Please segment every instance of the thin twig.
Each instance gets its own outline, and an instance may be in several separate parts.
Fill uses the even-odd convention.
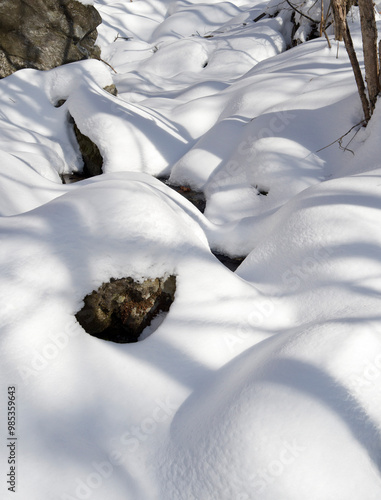
[[[316,153],[317,153],[325,149],[326,149],[336,143],[339,143],[339,147],[343,150],[346,151],[350,151],[354,156],[354,152],[346,147],[347,146],[343,147],[342,144],[343,139],[355,128],[360,126],[366,124],[366,120],[361,120],[361,121],[353,126],[344,134],[326,146],[316,151]],[[347,145],[348,146],[353,139],[354,138],[352,138]],[[358,132],[357,130],[355,136]]]
[[[131,40],[132,37],[126,37],[120,36],[120,34],[118,33],[113,42],[114,42],[120,39],[127,41]]]
[[[99,58],[99,60],[108,66],[117,74],[117,71],[107,62],[101,58]]]
[[[312,22],[316,24],[317,24],[320,22],[313,19],[307,15],[303,13],[297,8],[288,0],[286,0],[286,1],[291,8],[297,12],[297,13],[306,18]]]
[[[360,127],[355,133],[351,139],[349,141],[344,149],[346,149],[349,145],[354,139],[360,130]],[[365,123],[365,120],[364,121]]]
[[[329,38],[325,29],[326,28],[323,28],[323,32],[327,41],[329,49],[333,48],[331,46],[331,44]]]

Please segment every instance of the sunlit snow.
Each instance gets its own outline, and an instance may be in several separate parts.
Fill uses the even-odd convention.
[[[98,29],[103,61],[81,61],[44,72],[26,68],[0,81],[0,324],[2,445],[0,451],[0,470],[9,472],[7,438],[7,387],[16,386],[17,494],[9,491],[5,472],[0,482],[1,499],[36,500],[379,500],[381,495],[381,145],[381,109],[379,103],[367,128],[359,127],[363,113],[344,46],[329,48],[324,36],[288,49],[292,25],[287,14],[252,21],[267,9],[268,2],[177,0],[80,0],[97,8],[104,22]],[[157,317],[136,344],[115,344],[89,336],[74,318],[86,295],[114,277],[152,278],[173,274],[178,278],[175,299],[168,314]],[[63,185],[62,175],[82,171],[84,165],[69,116],[98,147],[103,158],[103,175]],[[204,215],[169,184],[188,186],[206,194]],[[234,273],[221,264],[212,252],[245,258]],[[361,37],[356,12],[350,27],[361,62]],[[115,97],[103,89],[114,82],[119,94]],[[301,41],[309,32],[303,23],[299,32]],[[334,142],[353,128],[341,143]]]

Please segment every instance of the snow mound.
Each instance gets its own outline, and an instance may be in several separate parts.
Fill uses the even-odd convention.
[[[374,378],[380,375],[380,338],[376,325],[353,323],[349,328],[347,323],[338,321],[332,324],[318,325],[280,334],[251,348],[216,373],[204,387],[197,391],[181,406],[172,423],[168,447],[158,459],[162,465],[158,472],[162,487],[161,492],[166,498],[257,499],[271,500],[278,497],[291,500],[310,498],[314,500],[338,498],[377,500],[381,491],[381,482],[378,474],[381,421],[375,407],[380,404],[381,395]],[[356,379],[366,385],[367,397],[353,391],[351,381]]]
[[[195,391],[180,408],[173,421],[167,447],[161,457],[160,475],[163,495],[170,498],[251,499],[258,498],[314,499],[342,497],[355,500],[364,497],[375,500],[380,494],[379,459],[381,420],[377,409],[381,402],[381,393],[378,382],[381,372],[380,304],[381,288],[381,238],[377,227],[380,216],[379,191],[380,170],[364,175],[331,181],[308,189],[288,203],[273,216],[276,220],[269,235],[251,253],[237,271],[238,275],[251,282],[268,297],[267,317],[275,316],[282,304],[289,313],[277,335],[250,348],[221,369],[199,391]],[[231,343],[233,348],[244,342]]]

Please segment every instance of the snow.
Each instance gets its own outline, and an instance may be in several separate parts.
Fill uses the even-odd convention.
[[[0,453],[0,470],[10,472],[7,426],[7,395],[9,386],[16,386],[16,492],[19,499],[208,500],[376,500],[380,499],[381,399],[381,318],[380,148],[381,108],[379,102],[367,128],[361,126],[362,110],[344,47],[328,49],[325,38],[308,41],[289,50],[292,27],[288,10],[252,23],[264,11],[275,13],[273,2],[153,0],[126,2],[94,0],[104,22],[98,29],[103,61],[82,61],[44,72],[26,68],[0,81],[0,324],[2,447]],[[110,279],[130,276],[138,280],[175,274],[177,279],[175,299],[168,313],[158,316],[136,344],[115,344],[89,336],[74,318],[86,295]],[[71,121],[98,146],[104,160],[103,175],[63,185],[61,175],[82,171],[83,163]],[[203,191],[207,200],[204,214],[169,186],[173,183]],[[235,273],[223,266],[211,251],[245,258]],[[350,27],[361,63],[361,39],[356,12]],[[3,473],[0,498],[14,498]],[[103,89],[113,82],[119,90],[117,98]]]

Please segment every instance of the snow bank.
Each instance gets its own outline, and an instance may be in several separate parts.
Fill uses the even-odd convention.
[[[82,83],[91,80],[101,93],[101,88],[112,83],[109,71],[104,64],[97,61],[87,61],[64,66],[45,72],[29,69],[21,70],[1,81],[0,86],[0,95],[4,103],[0,120],[0,149],[12,154],[26,163],[43,177],[60,183],[59,174],[66,173],[79,170],[82,166],[79,150],[75,140],[73,130],[69,126],[66,106],[55,107],[61,99],[66,100],[71,92],[75,93]]]
[[[76,492],[96,465],[105,464],[115,471],[101,489],[92,492],[94,498],[101,498],[107,490],[117,497],[149,498],[157,486],[146,474],[152,446],[158,445],[178,405],[201,380],[202,376],[221,366],[231,355],[225,338],[231,330],[239,329],[255,304],[261,305],[262,295],[222,266],[210,253],[204,233],[179,205],[165,195],[171,189],[143,174],[123,173],[102,176],[28,213],[0,220],[2,243],[0,261],[2,280],[0,287],[1,300],[6,306],[2,312],[1,352],[4,357],[1,379],[11,381],[18,386],[18,433],[24,439],[18,462],[24,477],[17,494],[22,498],[48,497],[53,490],[58,498],[76,498]],[[170,312],[158,330],[143,342],[135,345],[112,345],[87,335],[75,320],[74,313],[80,309],[84,296],[112,277],[132,276],[137,279],[175,273],[177,277],[176,297]],[[129,440],[129,431],[147,419],[147,433]],[[48,462],[51,472],[36,486],[35,480]],[[251,330],[252,343],[261,339],[265,334]],[[125,484],[124,475],[132,473],[136,478],[129,484]],[[118,407],[119,423],[115,423],[113,407]],[[150,421],[156,429],[151,438]],[[38,438],[42,425],[44,436]],[[116,453],[123,457],[122,461],[115,458]],[[151,422],[151,413],[158,417]],[[182,371],[181,380],[175,375]]]
[[[280,334],[251,348],[216,373],[205,386],[194,392],[180,408],[172,423],[168,449],[156,459],[162,463],[158,473],[162,487],[161,493],[165,498],[252,499],[260,498],[270,500],[278,497],[291,500],[333,498],[342,496],[349,499],[365,498],[375,500],[380,495],[381,485],[377,472],[380,441],[380,421],[375,409],[380,400],[380,393],[375,384],[365,379],[366,370],[380,371],[380,338],[376,327],[370,323],[349,325],[344,321],[332,324],[318,325]],[[366,398],[353,391],[349,381],[356,380],[357,373],[360,381],[365,380],[367,394]],[[375,397],[378,403],[370,401]]]
[[[282,303],[290,315],[277,335],[250,348],[221,369],[199,391],[195,391],[180,408],[173,421],[168,446],[158,459],[162,464],[159,470],[163,496],[171,498],[261,498],[318,499],[339,496],[354,500],[359,498],[376,499],[381,492],[381,481],[377,473],[381,420],[376,409],[380,403],[381,394],[376,382],[380,375],[381,346],[379,317],[381,265],[380,261],[381,237],[376,229],[380,215],[378,170],[365,175],[331,181],[306,190],[276,213],[277,222],[269,236],[250,254],[236,273],[252,283],[268,297],[267,316],[277,315]]]

